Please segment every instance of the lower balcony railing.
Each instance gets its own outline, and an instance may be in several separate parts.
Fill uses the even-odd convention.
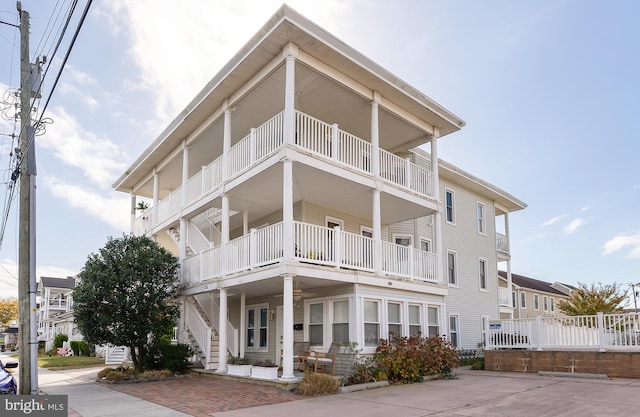
[[[343,231],[338,228],[329,228],[301,222],[294,222],[294,258],[302,262],[320,265],[373,272],[378,264],[382,272],[391,276],[423,282],[439,283],[437,271],[437,259],[436,254],[388,242],[381,242],[380,250],[376,251],[375,241],[371,238]],[[283,222],[253,231],[248,234],[229,242],[224,248],[217,246],[185,259],[183,266],[183,283],[190,285],[229,274],[253,269],[262,266],[279,262],[284,256]],[[380,262],[376,262],[376,252],[379,252]]]

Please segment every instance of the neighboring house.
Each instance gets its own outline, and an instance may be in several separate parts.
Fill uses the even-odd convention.
[[[357,342],[363,353],[373,353],[379,341],[392,333],[448,336],[459,348],[475,348],[483,337],[483,321],[499,318],[497,269],[500,262],[511,263],[508,245],[508,214],[527,206],[511,195],[437,158],[438,140],[464,126],[461,119],[285,5],[232,59],[115,183],[113,188],[131,195],[131,232],[150,235],[181,259],[182,311],[179,336],[196,347],[204,367],[226,373],[228,354],[279,361],[283,349],[283,380],[293,379],[293,341],[306,341],[316,350],[327,350],[332,343]],[[137,213],[138,200],[150,202],[152,207]]]
[[[60,333],[68,335],[69,341],[78,340],[82,340],[82,336],[74,322],[73,311],[73,302],[72,293],[76,283],[76,279],[71,277],[63,278],[41,277],[38,286],[37,294],[39,301],[37,314],[38,328],[38,341],[44,341],[46,350],[52,349],[55,336]]]
[[[545,317],[566,315],[558,309],[558,301],[569,298],[571,292],[574,287],[566,284],[556,283],[551,283],[512,273],[511,278],[513,285],[511,300],[513,308],[513,318],[534,318],[540,316]],[[499,275],[503,285],[507,282],[507,271],[499,271]]]
[[[3,339],[0,345],[1,348],[0,351],[10,350],[11,351],[18,349],[18,341],[19,327],[6,327],[2,332]]]

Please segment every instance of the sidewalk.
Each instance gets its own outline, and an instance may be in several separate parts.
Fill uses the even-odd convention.
[[[176,380],[172,384],[158,383],[143,383],[133,386],[117,385],[117,390],[91,382],[97,370],[93,368],[65,372],[40,370],[40,389],[49,394],[69,395],[70,416],[94,417],[107,416],[205,416],[226,417],[271,416],[315,416],[342,415],[376,417],[417,417],[426,415],[440,417],[476,416],[563,417],[597,417],[637,415],[640,408],[640,380],[628,379],[595,380],[578,378],[546,377],[530,374],[483,371],[456,370],[457,379],[425,382],[421,384],[395,385],[366,391],[281,402],[257,407],[247,400],[260,386],[212,377],[197,376]],[[223,399],[237,407],[245,407],[230,411],[219,411]],[[302,398],[275,387],[276,392]]]

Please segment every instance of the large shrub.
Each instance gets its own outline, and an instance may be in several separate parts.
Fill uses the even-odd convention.
[[[193,351],[189,345],[185,344],[165,344],[157,344],[151,347],[149,353],[145,359],[145,369],[154,370],[169,370],[172,372],[184,372],[189,368],[190,364],[189,359],[193,355]]]
[[[298,385],[298,390],[301,395],[308,396],[316,396],[336,393],[340,385],[340,381],[327,374],[315,373],[306,373],[302,380]]]
[[[56,334],[53,344],[54,344],[54,348],[62,348],[64,342],[68,341],[68,336],[65,334],[59,333],[61,334]]]
[[[385,374],[390,382],[422,382],[425,375],[431,375],[441,373],[448,376],[452,369],[458,366],[459,361],[457,352],[448,341],[440,337],[425,338],[419,335],[407,337],[393,335],[389,341],[382,338],[374,356],[374,360]]]

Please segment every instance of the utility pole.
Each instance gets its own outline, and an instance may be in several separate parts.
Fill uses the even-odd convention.
[[[35,181],[35,155],[34,130],[31,124],[32,73],[29,58],[29,13],[23,10],[20,0],[16,4],[20,17],[20,27],[21,43],[20,47],[21,101],[20,112],[21,124],[19,165],[17,168],[20,174],[19,237],[18,277],[19,283],[19,334],[20,338],[19,351],[20,355],[19,366],[19,394],[24,395],[38,394],[37,381],[37,337],[35,319],[35,228],[31,228],[35,217],[35,201],[31,196]]]

